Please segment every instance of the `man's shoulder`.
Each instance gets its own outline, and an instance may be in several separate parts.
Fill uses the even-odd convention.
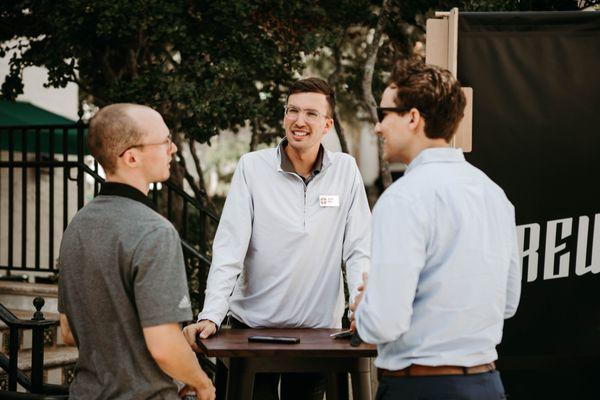
[[[332,176],[336,176],[338,180],[342,176],[352,180],[353,180],[355,176],[359,174],[358,166],[354,157],[346,153],[338,152],[334,152],[326,150],[323,168],[328,169],[335,171]]]
[[[408,175],[399,179],[392,183],[382,194],[377,202],[386,203],[414,203],[421,194],[415,185],[412,179],[407,179]]]
[[[110,224],[115,228],[123,227],[136,229],[138,232],[149,231],[157,229],[176,230],[171,222],[155,210],[144,204],[136,200],[120,196],[106,196],[102,195],[95,198],[75,214],[67,229],[76,230],[82,229],[88,231],[94,229],[94,226],[99,226]]]
[[[349,165],[356,166],[356,162],[355,158],[351,155],[346,153],[341,152],[337,152],[326,150],[324,151],[332,164],[338,164],[344,166]]]
[[[490,192],[499,198],[509,203],[512,208],[512,204],[509,200],[504,190],[492,179],[483,171],[468,162],[465,162],[466,166],[471,172],[475,176],[487,187],[489,192]]]
[[[244,154],[240,157],[240,162],[249,163],[257,162],[262,161],[274,161],[277,157],[277,148],[266,148],[268,149],[263,149],[249,152]]]

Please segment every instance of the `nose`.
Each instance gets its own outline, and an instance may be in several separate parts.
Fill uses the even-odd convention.
[[[295,125],[302,126],[306,125],[305,116],[304,112],[300,112],[295,122]]]
[[[382,132],[381,131],[381,123],[377,122],[374,128],[374,131],[375,135],[380,136],[381,136]]]
[[[171,147],[170,145],[171,152],[170,152],[171,154],[176,153],[178,149],[177,145],[173,142],[171,142]]]

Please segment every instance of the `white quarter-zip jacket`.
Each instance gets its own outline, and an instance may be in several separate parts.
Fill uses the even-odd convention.
[[[307,185],[298,174],[284,171],[281,167],[281,153],[284,148],[280,147],[245,154],[238,163],[213,244],[213,259],[208,278],[204,308],[197,318],[211,320],[219,326],[229,311],[233,317],[252,327],[281,327],[340,328],[344,307],[344,296],[342,274],[342,261],[346,263],[347,279],[351,300],[357,293],[357,287],[362,281],[362,272],[370,270],[370,224],[371,216],[362,179],[354,159],[347,154],[325,151],[321,170]]]

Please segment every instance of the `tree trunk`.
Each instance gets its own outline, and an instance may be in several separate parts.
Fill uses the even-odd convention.
[[[342,70],[341,63],[341,49],[346,39],[347,29],[345,29],[340,40],[333,48],[333,60],[334,70],[328,78],[328,82],[333,92],[333,98],[336,99],[338,77]],[[349,150],[344,130],[339,120],[337,111],[332,109],[332,117],[334,122],[334,126],[340,142],[342,152],[349,153]]]
[[[260,123],[258,119],[259,118],[255,118],[252,123],[251,126],[252,133],[251,137],[250,146],[250,150],[251,152],[256,150],[258,145],[260,141]]]
[[[342,152],[345,153],[349,154],[349,150],[347,142],[343,128],[338,118],[338,114],[334,113],[333,115],[334,125],[340,144]]]
[[[389,0],[384,0],[382,6],[374,32],[372,42],[368,44],[366,52],[367,56],[363,71],[362,87],[363,91],[363,102],[373,126],[378,122],[376,108],[376,102],[372,92],[372,84],[375,65],[377,58],[377,54],[380,47],[384,28],[386,23],[389,10]],[[391,185],[392,181],[389,165],[383,158],[383,139],[378,136],[378,152],[380,176],[384,190]]]

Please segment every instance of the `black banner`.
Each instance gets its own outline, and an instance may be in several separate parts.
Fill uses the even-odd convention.
[[[600,12],[569,12],[521,13],[462,13],[459,17],[458,53],[458,78],[464,86],[474,88],[473,152],[466,155],[468,160],[481,169],[503,188],[516,209],[523,266],[523,281],[521,302],[516,316],[505,323],[503,342],[499,348],[500,364],[508,391],[512,399],[575,399],[600,398]]]

